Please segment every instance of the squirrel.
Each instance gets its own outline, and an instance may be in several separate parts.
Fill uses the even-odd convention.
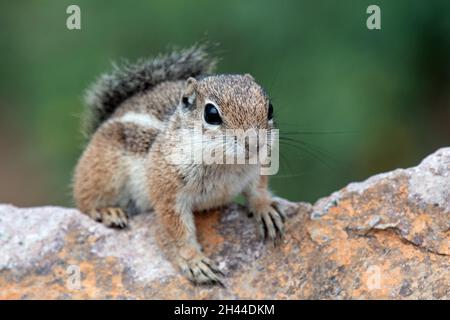
[[[200,123],[203,133],[241,128],[274,129],[273,108],[268,95],[251,75],[212,74],[217,62],[207,51],[204,45],[195,45],[189,48],[160,55],[152,59],[140,60],[133,64],[127,62],[115,68],[112,73],[102,75],[87,91],[86,97],[87,113],[84,129],[89,141],[76,166],[73,179],[73,197],[80,211],[109,227],[126,228],[131,213],[153,210],[159,223],[167,236],[166,240],[174,263],[187,278],[197,284],[217,283],[222,285],[225,276],[214,261],[205,256],[197,240],[193,213],[223,206],[231,202],[235,196],[242,194],[246,198],[249,211],[256,221],[261,238],[277,243],[283,238],[286,214],[278,207],[268,187],[268,177],[259,173],[260,164],[227,164],[175,163],[169,159],[171,154],[177,153],[180,148],[180,129],[192,128],[196,123]],[[205,149],[213,143],[203,136]]]

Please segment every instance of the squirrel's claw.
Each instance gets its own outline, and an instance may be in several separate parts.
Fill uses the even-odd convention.
[[[219,269],[214,262],[201,254],[192,259],[188,261],[184,261],[181,265],[181,270],[187,277],[191,281],[196,284],[216,284],[220,285],[224,288],[224,274]]]
[[[284,225],[285,218],[284,214],[279,211],[275,206],[270,205],[265,208],[260,212],[255,213],[256,220],[258,225],[259,234],[263,240],[268,240],[273,241],[275,245],[283,238],[285,230]]]
[[[118,207],[108,207],[106,208],[101,208],[93,211],[90,215],[92,218],[99,222],[102,222],[105,226],[115,228],[126,228],[128,224],[128,217],[126,213],[122,209]]]

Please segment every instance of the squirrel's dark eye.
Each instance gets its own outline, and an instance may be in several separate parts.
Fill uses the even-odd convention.
[[[204,113],[204,117],[205,121],[209,124],[216,125],[220,125],[222,122],[222,120],[219,113],[217,109],[213,104],[209,103],[205,105]]]
[[[272,103],[269,103],[268,112],[268,120],[271,120],[273,117],[273,107]]]

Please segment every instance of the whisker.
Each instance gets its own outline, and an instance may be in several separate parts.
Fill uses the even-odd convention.
[[[344,134],[353,134],[360,133],[357,131],[294,131],[280,130],[280,134],[287,135],[325,135]]]
[[[305,152],[309,155],[313,157],[315,159],[319,161],[323,164],[330,170],[332,171],[332,166],[328,161],[324,159],[322,155],[315,150],[311,148],[312,147],[302,141],[295,140],[295,139],[284,138],[282,139],[284,140],[280,139],[280,143],[286,144],[293,147],[297,148],[297,150],[300,150]]]

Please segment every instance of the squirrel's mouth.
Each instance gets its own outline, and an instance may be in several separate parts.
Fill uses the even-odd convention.
[[[258,164],[258,158],[260,147],[258,143],[243,143],[235,142],[232,147],[228,149],[228,153],[227,156],[234,158],[236,164]]]
[[[240,130],[228,131],[224,130],[213,132],[209,131],[199,136],[194,136],[192,142],[186,144],[191,146],[193,151],[189,153],[195,155],[195,159],[199,158],[203,164],[258,164],[265,163],[265,159],[271,156],[271,145],[273,138],[270,131],[260,131],[255,129],[246,131]]]
[[[249,145],[250,144],[245,144],[244,150],[245,154],[245,159],[248,160],[254,157],[257,157],[259,152],[260,148],[259,144]]]

